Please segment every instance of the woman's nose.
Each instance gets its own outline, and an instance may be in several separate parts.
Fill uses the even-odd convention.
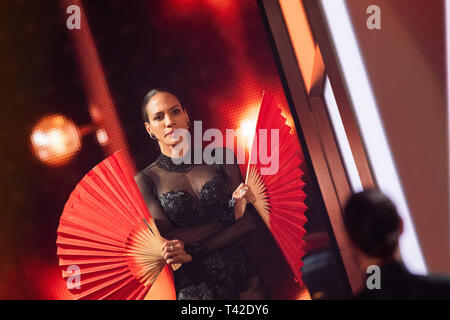
[[[175,124],[174,120],[173,119],[170,115],[167,115],[165,118],[165,122],[166,126],[170,126]]]

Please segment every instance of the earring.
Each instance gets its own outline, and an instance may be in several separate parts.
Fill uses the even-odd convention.
[[[189,120],[187,124],[188,128],[188,130],[191,126],[191,121]]]
[[[152,133],[151,132],[150,136],[153,140],[157,140],[156,136]]]

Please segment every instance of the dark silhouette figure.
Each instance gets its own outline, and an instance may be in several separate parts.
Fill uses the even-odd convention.
[[[344,224],[354,249],[355,255],[363,271],[372,264],[380,267],[380,288],[369,289],[366,285],[355,298],[360,299],[450,299],[450,278],[443,276],[419,276],[409,272],[399,258],[399,238],[403,231],[403,223],[392,201],[382,193],[376,190],[369,190],[354,195],[349,199],[344,210]]]

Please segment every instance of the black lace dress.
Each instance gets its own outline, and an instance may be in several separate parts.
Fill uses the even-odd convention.
[[[247,210],[242,218],[235,222],[232,193],[243,181],[237,164],[176,164],[170,158],[162,154],[155,162],[138,173],[135,178],[137,183],[162,236],[170,240],[177,239],[184,242],[186,251],[193,256],[192,262],[183,264],[174,274],[175,287],[178,300],[239,299],[240,294],[248,289],[252,283],[259,283],[259,277],[249,263],[242,237],[255,226],[252,214]]]

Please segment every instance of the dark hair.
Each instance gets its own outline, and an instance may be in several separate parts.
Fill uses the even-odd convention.
[[[344,210],[344,223],[347,231],[352,242],[367,255],[382,258],[387,258],[393,254],[398,245],[398,231],[401,221],[394,204],[389,198],[379,191],[375,190],[368,190],[353,195],[348,201]]]
[[[156,94],[164,92],[167,93],[171,94],[176,97],[178,96],[169,90],[165,88],[156,88],[149,91],[144,98],[141,108],[142,117],[144,121],[145,122],[149,122],[149,120],[147,110],[147,106],[150,101]],[[184,109],[185,109],[183,106],[181,107]]]

